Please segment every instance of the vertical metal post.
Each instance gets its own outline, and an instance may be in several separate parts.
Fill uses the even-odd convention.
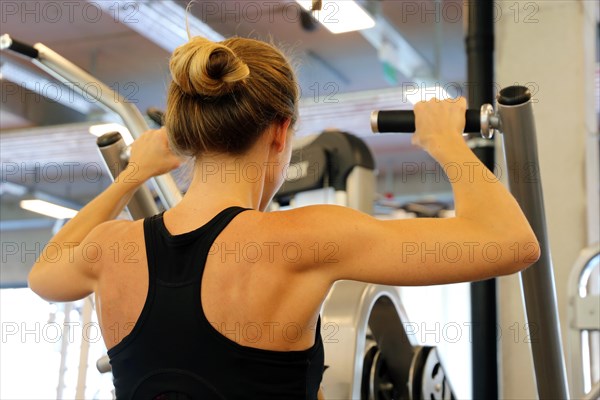
[[[496,279],[490,279],[485,281],[475,282],[470,285],[471,291],[471,316],[473,332],[472,351],[472,397],[476,399],[498,400],[498,347],[496,338],[497,310]],[[494,33],[493,0],[465,1],[464,21],[466,30],[465,44],[467,55],[467,72],[469,108],[478,109],[483,104],[493,104],[494,98],[493,88],[494,66]],[[494,171],[494,141],[476,136],[470,136],[469,145],[475,154],[490,171]]]
[[[81,312],[82,328],[82,335],[80,349],[80,357],[78,375],[75,398],[78,399],[84,399],[85,397],[86,382],[87,378],[88,364],[90,344],[90,338],[85,335],[90,332],[87,328],[90,326],[93,309],[93,294],[83,300],[84,302]]]
[[[63,333],[61,339],[59,372],[57,388],[57,399],[64,399],[65,381],[65,376],[67,369],[67,358],[69,343],[69,339],[71,336],[70,330],[71,324],[70,315],[73,308],[73,302],[64,303],[64,310]]]
[[[521,273],[521,282],[525,305],[527,319],[532,335],[531,345],[539,399],[568,399],[568,392],[565,363],[563,353],[551,256],[547,235],[543,198],[537,152],[536,132],[530,93],[526,87],[512,86],[502,90],[499,95],[497,107],[501,122],[510,190],[520,205],[535,233],[541,247],[541,257],[535,264]],[[519,249],[524,252],[529,249]]]

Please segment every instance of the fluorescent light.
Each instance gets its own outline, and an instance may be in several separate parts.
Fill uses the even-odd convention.
[[[308,11],[322,24],[330,31],[335,34],[353,31],[369,29],[375,26],[375,20],[353,0],[323,0],[321,10],[319,11],[311,11],[312,7],[312,0],[296,0],[304,9]]]
[[[101,8],[109,14],[117,16],[121,22],[166,50],[171,53],[179,46],[189,41],[186,29],[186,10],[171,0],[133,2],[129,0],[123,1],[90,1],[93,5]],[[187,15],[191,36],[201,36],[213,41],[221,41],[225,38],[201,20],[192,15],[191,10]],[[135,9],[131,6],[135,4]]]
[[[73,87],[68,87],[64,84],[47,79],[22,66],[18,66],[8,61],[4,61],[0,67],[0,79],[7,80],[12,82],[24,88],[47,98],[52,101],[60,103],[85,115],[90,113],[93,105],[75,92]]]
[[[451,97],[440,85],[430,86],[428,87],[423,85],[419,87],[414,87],[408,90],[404,91],[403,95],[410,103],[415,104],[421,101],[427,101],[433,99],[434,97],[440,100],[450,99]]]
[[[66,207],[60,206],[43,200],[35,199],[30,200],[24,200],[20,201],[20,207],[24,209],[58,219],[69,219],[74,217],[77,213],[77,211]]]
[[[103,124],[93,125],[89,127],[89,133],[95,136],[99,137],[107,133],[114,132],[119,132],[123,138],[126,145],[132,144],[134,140],[129,130],[124,126],[120,124],[114,123],[107,123]]]

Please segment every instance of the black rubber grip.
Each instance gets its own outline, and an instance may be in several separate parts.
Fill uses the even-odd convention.
[[[389,111],[375,111],[373,117],[377,120],[373,122],[372,127],[374,132],[387,133],[411,133],[415,132],[415,116],[413,110],[393,110]],[[480,132],[481,128],[480,115],[480,110],[466,110],[466,124],[464,132],[469,133],[475,133]]]
[[[11,43],[9,49],[15,52],[31,58],[37,59],[39,55],[39,51],[30,45],[23,43],[11,38]]]

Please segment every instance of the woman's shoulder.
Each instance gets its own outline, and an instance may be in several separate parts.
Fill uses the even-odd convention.
[[[255,211],[247,216],[252,226],[261,226],[261,233],[271,237],[293,239],[297,242],[313,243],[315,239],[348,236],[359,225],[369,226],[375,219],[369,215],[350,208],[336,205],[312,205],[292,209],[260,213]]]
[[[88,234],[87,239],[92,240],[100,244],[109,244],[116,241],[129,240],[134,240],[143,237],[143,219],[134,221],[126,220],[115,220],[107,221],[97,226]]]
[[[290,231],[297,235],[312,237],[316,235],[342,231],[359,223],[366,223],[376,220],[367,214],[350,208],[336,205],[312,205],[281,211],[277,211],[265,213],[259,217],[264,226],[268,226],[280,232]]]
[[[298,222],[315,223],[319,223],[325,220],[332,220],[338,218],[346,218],[353,215],[363,214],[363,213],[347,207],[336,205],[312,205],[283,210],[261,213],[263,218],[267,221],[283,223]]]

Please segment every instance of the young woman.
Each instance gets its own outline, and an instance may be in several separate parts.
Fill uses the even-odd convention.
[[[456,218],[383,221],[345,207],[322,205],[277,212],[263,212],[283,181],[285,168],[290,159],[292,131],[297,118],[298,86],[293,71],[284,56],[271,45],[251,39],[233,38],[216,44],[197,36],[173,52],[170,65],[173,80],[169,88],[164,129],[144,133],[132,146],[130,166],[101,194],[80,211],[52,240],[29,274],[29,287],[48,301],[72,301],[95,293],[98,316],[111,361],[117,398],[264,399],[316,399],[323,371],[323,347],[319,330],[319,309],[334,281],[346,279],[390,285],[427,285],[479,280],[518,272],[537,260],[539,252],[536,238],[513,196],[481,165],[460,136],[465,123],[465,100],[420,102],[415,107],[417,129],[412,140],[442,164],[459,165],[460,177],[453,180]],[[181,162],[175,154],[195,157],[194,177],[182,202],[162,214],[140,221],[114,221],[138,187],[151,177],[171,171]],[[515,244],[524,251],[514,252]]]

